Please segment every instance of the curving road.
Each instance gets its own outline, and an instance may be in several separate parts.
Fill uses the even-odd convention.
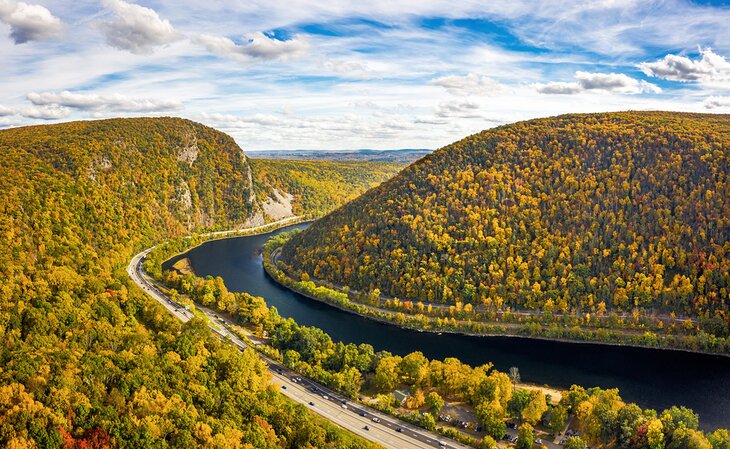
[[[281,386],[281,392],[293,400],[302,404],[321,416],[346,429],[386,448],[397,449],[426,449],[437,447],[467,449],[468,447],[385,414],[350,400],[310,379],[301,376],[275,361],[257,352],[267,365],[274,381]],[[186,322],[194,316],[192,312],[186,310],[170,298],[159,288],[157,282],[144,273],[143,266],[146,256],[154,247],[139,253],[133,257],[127,269],[130,278],[149,295],[164,306],[169,312],[181,321]],[[248,345],[236,335],[229,331],[229,326],[234,325],[231,321],[197,304],[196,308],[206,314],[210,319],[209,327],[218,335],[243,351]],[[283,224],[294,219],[286,219]]]

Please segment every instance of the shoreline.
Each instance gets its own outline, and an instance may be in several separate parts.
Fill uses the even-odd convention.
[[[563,343],[576,343],[611,346],[622,346],[643,349],[655,350],[680,351],[691,354],[699,354],[700,356],[713,355],[724,355],[699,351],[671,348],[663,348],[614,343],[587,341],[580,341],[563,339],[507,334],[476,334],[463,332],[447,331],[441,331],[454,335],[460,334],[467,337],[512,338],[517,337],[525,339],[529,339],[540,340]],[[365,318],[370,318],[379,324],[384,324],[388,326],[395,326],[399,328],[408,330],[434,333],[438,333],[439,331],[421,329],[405,326],[368,316],[364,316],[356,312],[316,298],[288,287],[275,279],[273,275],[269,271],[265,269],[265,275],[274,280],[279,285],[286,287],[287,291],[293,292],[327,305],[336,307],[341,310]],[[534,381],[526,381],[523,387],[526,388],[553,389],[559,391],[567,389],[568,385],[558,386],[554,384],[542,383],[537,383]],[[711,431],[717,428],[722,428],[722,424],[718,424],[711,427],[701,425],[702,430]],[[261,231],[250,234],[253,235],[260,235],[272,231]],[[277,228],[285,227],[284,223],[279,225]],[[507,340],[503,340],[504,344],[509,344]],[[270,249],[267,254],[270,256],[272,251]],[[712,358],[716,360],[727,360],[725,359]],[[672,357],[670,353],[664,357]],[[228,238],[241,237],[239,236],[232,236]],[[270,259],[265,257],[264,262]],[[246,292],[245,288],[239,291]],[[206,242],[200,242],[197,246]],[[180,252],[182,254],[188,250]]]
[[[409,326],[397,324],[386,318],[361,314],[351,309],[342,306],[342,305],[315,297],[307,293],[298,291],[280,282],[269,270],[264,262],[264,270],[267,276],[275,282],[290,291],[308,298],[357,316],[384,324],[402,329],[420,332],[426,332],[434,334],[444,334],[444,333],[469,337],[479,337],[492,338],[496,337],[529,339],[574,344],[615,346],[641,349],[646,350],[655,350],[676,351],[694,354],[730,358],[730,354],[726,353],[720,353],[682,348],[675,348],[663,346],[648,346],[631,343],[611,342],[606,342],[537,336],[522,335],[506,333],[473,333],[462,331],[425,329]],[[274,254],[281,248],[276,248],[271,252],[269,262],[276,267],[274,260]],[[289,279],[293,279],[282,271],[284,270],[279,270]],[[357,302],[351,304],[360,305]]]
[[[183,239],[188,239],[196,237],[204,239],[202,241],[168,257],[160,263],[160,267],[171,260],[188,252],[208,242],[221,240],[267,234],[287,226],[314,221],[314,219],[303,216],[293,216],[254,227],[210,232],[199,234],[193,234],[181,237]],[[153,250],[158,246],[170,242],[168,240],[149,249]],[[270,229],[262,229],[262,228],[273,227]]]

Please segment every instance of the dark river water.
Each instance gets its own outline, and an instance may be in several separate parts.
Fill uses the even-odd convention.
[[[198,275],[222,276],[229,290],[245,292],[265,298],[267,303],[276,307],[283,317],[292,317],[299,325],[316,326],[325,331],[336,341],[371,344],[377,350],[385,350],[401,355],[420,350],[429,358],[455,357],[474,366],[491,361],[497,369],[505,371],[514,366],[518,367],[523,381],[566,388],[575,383],[586,387],[619,388],[622,399],[660,411],[672,405],[685,405],[700,414],[700,426],[706,430],[730,426],[730,357],[715,356],[675,351],[560,342],[508,337],[473,337],[412,331],[372,321],[337,309],[294,293],[277,284],[264,272],[260,250],[268,238],[276,233],[307,225],[303,224],[288,227],[269,234],[210,241],[186,253]],[[165,263],[166,269],[183,255]]]

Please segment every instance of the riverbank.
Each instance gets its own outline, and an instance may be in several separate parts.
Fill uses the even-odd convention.
[[[251,227],[210,232],[190,235],[166,241],[153,247],[147,255],[144,268],[151,276],[159,279],[162,274],[162,267],[166,262],[187,252],[207,242],[269,233],[284,227],[306,222],[313,220],[309,216],[292,216],[262,225]],[[195,275],[195,271],[188,258],[184,258],[189,261],[181,268],[189,270],[189,273],[179,272],[183,274],[191,274]]]
[[[188,274],[195,275],[195,272],[193,268],[189,259],[187,258],[183,258],[176,262],[173,267],[176,271],[182,275],[186,275]]]
[[[368,344],[379,350],[402,356],[419,350],[431,360],[460,360],[475,368],[488,362],[502,372],[508,372],[511,367],[518,367],[523,381],[537,385],[548,385],[568,390],[573,384],[604,388],[618,388],[627,401],[660,411],[678,404],[694,409],[702,416],[701,427],[708,431],[729,425],[726,412],[730,396],[730,358],[672,351],[593,344],[569,344],[545,339],[498,337],[475,337],[444,333],[419,332],[369,319],[299,295],[276,282],[264,271],[261,248],[270,240],[290,230],[303,229],[307,224],[290,226],[267,234],[208,242],[180,256],[190,258],[200,279],[178,280],[176,290],[181,293],[193,286],[194,294],[202,293],[203,285],[211,285],[213,298],[218,298],[218,287],[225,284],[227,291],[244,293],[240,298],[247,298],[245,308],[252,311],[254,318],[272,314],[294,320],[303,330],[318,328],[330,336],[336,344],[355,345]],[[179,259],[173,259],[164,265],[167,270]],[[223,300],[219,305],[228,306],[231,301]],[[271,328],[267,325],[265,331],[271,335]]]
[[[378,379],[390,378],[406,384],[408,389],[393,385],[397,389],[415,394],[406,407],[419,407],[421,394],[427,397],[434,387],[447,402],[478,404],[483,400],[469,396],[481,390],[453,386],[439,377],[448,374],[451,379],[461,379],[468,385],[479,385],[482,374],[502,376],[517,367],[523,381],[537,385],[551,385],[562,391],[574,385],[585,385],[587,394],[600,395],[601,389],[615,389],[626,394],[626,404],[634,403],[660,412],[675,405],[697,408],[700,413],[703,430],[710,431],[728,425],[725,410],[730,370],[729,359],[688,354],[678,355],[665,351],[566,344],[528,339],[488,338],[420,333],[378,323],[298,295],[276,283],[263,271],[261,247],[268,241],[286,232],[291,227],[269,234],[209,243],[181,256],[190,258],[198,271],[199,278],[168,275],[167,283],[178,292],[229,314],[236,323],[246,325],[258,335],[267,335],[277,357],[300,373],[343,391],[349,396],[356,398],[359,384],[367,395],[377,394],[379,406],[401,410],[387,393],[392,388]],[[413,388],[414,378],[403,377],[407,366],[416,360],[432,371],[426,383],[416,383],[424,389]],[[397,378],[387,374],[390,364],[398,365]],[[415,421],[418,416],[408,408],[405,417]],[[461,416],[448,408],[443,416]],[[575,395],[570,393],[562,398],[568,404]],[[682,370],[667,370],[672,366],[682,366]]]
[[[725,357],[730,357],[727,351],[729,345],[722,344],[723,352],[684,347],[677,344],[683,336],[669,335],[659,335],[652,333],[623,332],[619,330],[602,328],[596,330],[577,327],[559,327],[558,323],[552,323],[548,328],[539,323],[494,323],[428,317],[422,314],[406,314],[352,301],[349,292],[321,285],[310,279],[306,281],[297,281],[281,267],[278,261],[279,251],[284,242],[275,242],[264,246],[264,269],[271,279],[286,288],[307,298],[327,304],[349,313],[354,314],[383,323],[406,329],[439,334],[445,333],[475,337],[501,337],[522,338],[580,344],[589,344],[651,349],[659,349]]]

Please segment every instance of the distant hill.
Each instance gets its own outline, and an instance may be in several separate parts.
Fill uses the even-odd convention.
[[[432,153],[403,170],[400,174],[318,221],[284,246],[281,261],[316,278],[365,292],[376,289],[397,299],[460,306],[470,304],[489,310],[519,310],[599,315],[634,311],[701,318],[707,332],[728,335],[730,280],[730,116],[657,112],[626,112],[561,116],[522,122],[483,131]]]
[[[254,175],[254,185],[265,215],[273,220],[290,215],[303,215],[319,217],[345,203],[393,176],[407,164],[400,162],[346,161],[315,160],[249,159]]]
[[[373,150],[371,149],[362,149],[358,150],[283,150],[261,151],[252,151],[247,154],[251,159],[272,159],[305,160],[354,161],[388,162],[401,163],[411,163],[432,152],[432,150],[424,149]]]

